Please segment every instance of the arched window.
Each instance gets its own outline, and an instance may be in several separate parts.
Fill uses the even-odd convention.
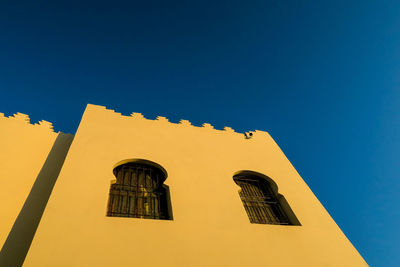
[[[171,219],[170,213],[169,196],[168,186],[162,185],[166,178],[166,174],[157,164],[142,160],[130,162],[115,167],[113,171],[116,178],[116,182],[111,184],[108,205],[107,216],[118,217],[131,217],[138,218],[161,219]]]
[[[264,224],[293,225],[300,225],[297,219],[282,195],[278,194],[278,189],[275,183],[270,179],[260,174],[248,171],[237,174],[233,178],[236,184],[240,186],[239,194],[243,204],[251,223]]]

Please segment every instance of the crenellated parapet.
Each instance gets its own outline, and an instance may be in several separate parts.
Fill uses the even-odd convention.
[[[4,113],[0,113],[0,123],[1,121],[8,122],[13,122],[25,124],[28,126],[38,127],[39,128],[43,129],[47,129],[51,131],[52,132],[54,132],[54,129],[52,123],[44,120],[42,120],[37,123],[32,124],[30,121],[30,119],[29,115],[18,112],[18,113],[12,115],[7,117],[7,116],[4,115]]]
[[[177,126],[194,127],[196,128],[209,130],[217,132],[224,133],[239,135],[242,135],[244,139],[248,140],[253,139],[266,138],[264,137],[269,136],[267,132],[263,131],[256,130],[243,133],[236,132],[233,128],[227,126],[222,129],[215,129],[213,125],[209,123],[204,123],[200,126],[196,126],[192,124],[189,120],[182,119],[177,123],[170,122],[166,117],[161,116],[157,116],[156,119],[151,119],[145,118],[143,114],[134,112],[129,116],[122,115],[122,114],[111,109],[109,109],[103,106],[88,104],[87,106],[87,110],[101,110],[106,112],[112,116],[117,116],[126,119],[131,119],[145,121],[150,121],[172,125]]]
[[[54,131],[54,127],[53,127],[52,123],[44,120],[42,120],[37,123],[39,124],[34,124],[39,126],[41,127],[46,128],[47,128],[53,131]]]
[[[29,123],[30,123],[30,120],[29,115],[28,115],[21,113],[17,112],[19,113],[17,113],[9,117],[10,118],[14,118],[16,120],[23,121]]]
[[[156,119],[156,120],[161,122],[165,122],[169,123],[169,121],[166,117],[160,116],[159,115]]]
[[[180,125],[193,126],[190,121],[182,119],[179,121],[179,123]]]
[[[151,121],[159,123],[163,123],[166,125],[182,126],[189,127],[193,127],[222,133],[226,133],[238,135],[242,135],[246,139],[257,139],[261,137],[268,136],[268,132],[256,130],[243,133],[236,132],[233,128],[226,126],[222,130],[214,128],[212,124],[208,123],[204,123],[200,126],[196,126],[192,124],[189,120],[182,119],[177,123],[170,122],[166,117],[161,116],[157,116],[155,120],[151,119],[145,118],[143,114],[134,112],[129,116],[122,115],[122,114],[111,109],[107,109],[106,107],[97,105],[88,104],[87,109],[99,110],[107,112],[110,116],[117,116],[126,119],[130,119],[147,121]],[[39,121],[36,123],[31,123],[29,115],[18,112],[19,113],[6,117],[4,113],[0,113],[0,121],[6,121],[22,123],[26,124],[31,126],[49,130],[54,132],[53,123],[43,120]]]

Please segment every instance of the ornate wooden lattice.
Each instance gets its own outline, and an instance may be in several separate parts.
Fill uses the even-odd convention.
[[[129,163],[118,166],[114,170],[114,174],[117,179],[115,183],[111,185],[110,190],[107,214],[107,216],[118,217],[150,218],[151,219],[169,219],[167,204],[166,191],[163,185],[165,178],[165,176],[163,172],[157,168],[149,165],[134,163]]]
[[[289,225],[290,222],[269,183],[263,179],[253,176],[250,177],[246,176],[235,176],[234,179],[237,184],[241,187],[239,194],[244,206],[251,223],[266,224],[270,224]]]

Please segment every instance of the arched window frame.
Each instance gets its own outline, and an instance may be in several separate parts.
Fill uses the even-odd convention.
[[[168,176],[166,170],[160,165],[152,161],[141,159],[128,159],[119,162],[114,165],[113,172],[116,179],[111,181],[107,210],[107,216],[112,217],[124,217],[154,219],[172,220],[172,208],[170,204],[170,200],[169,187],[164,183]]]
[[[234,173],[233,178],[234,182],[240,187],[239,194],[246,212],[251,223],[262,224],[289,225],[301,225],[299,221],[283,195],[278,193],[278,186],[270,177],[254,171],[245,170]]]

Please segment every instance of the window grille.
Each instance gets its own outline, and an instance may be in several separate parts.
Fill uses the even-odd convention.
[[[118,166],[114,170],[114,174],[117,179],[115,183],[111,185],[110,190],[107,214],[107,216],[118,217],[148,218],[153,219],[169,219],[167,201],[166,191],[163,185],[165,178],[165,176],[163,172],[157,168],[149,165],[136,163],[129,163]]]
[[[280,203],[275,193],[268,182],[261,178],[254,176],[235,176],[234,180],[241,188],[239,194],[251,223],[264,224],[272,224],[287,225],[291,224]]]

